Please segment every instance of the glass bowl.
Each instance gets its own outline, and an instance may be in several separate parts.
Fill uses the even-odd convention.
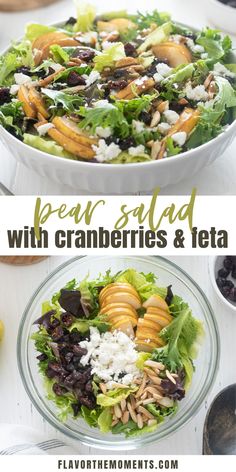
[[[192,418],[203,404],[205,398],[213,384],[217,372],[219,357],[219,338],[217,324],[211,307],[202,290],[189,275],[176,265],[166,259],[159,257],[107,256],[90,257],[85,256],[70,259],[59,267],[47,277],[32,296],[25,310],[20,324],[18,336],[18,363],[21,377],[25,388],[32,402],[44,419],[61,432],[71,438],[76,439],[89,446],[114,451],[135,449],[158,440],[166,438],[171,434],[178,430]],[[50,299],[52,295],[65,285],[70,280],[75,278],[79,281],[89,274],[90,278],[97,277],[100,273],[104,273],[108,268],[114,273],[127,268],[134,268],[142,273],[154,272],[158,277],[158,283],[162,286],[172,285],[174,293],[182,296],[184,300],[188,302],[195,316],[204,323],[205,337],[195,364],[196,368],[192,384],[184,400],[180,401],[178,413],[167,420],[153,433],[134,438],[126,438],[121,435],[104,434],[97,429],[89,427],[82,419],[76,420],[71,418],[62,424],[57,417],[57,412],[54,403],[46,399],[42,378],[38,372],[38,369],[34,344],[30,337],[37,328],[32,324],[40,315],[42,302]]]

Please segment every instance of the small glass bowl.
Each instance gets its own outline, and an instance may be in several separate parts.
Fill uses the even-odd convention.
[[[217,372],[220,352],[218,330],[216,321],[210,305],[202,290],[191,277],[175,264],[161,257],[145,257],[119,256],[89,257],[75,257],[64,263],[47,277],[32,296],[24,312],[21,322],[18,335],[18,363],[21,377],[25,388],[32,402],[44,419],[61,432],[71,438],[80,440],[83,444],[102,449],[117,451],[135,449],[167,437],[178,430],[192,418],[203,404],[205,398],[213,384]],[[158,285],[163,286],[172,285],[173,291],[189,303],[194,315],[203,322],[205,331],[205,338],[200,348],[198,358],[195,363],[196,369],[193,377],[193,381],[185,399],[180,402],[177,414],[163,422],[154,433],[143,435],[133,438],[126,438],[122,435],[104,434],[97,429],[89,426],[83,420],[70,418],[64,424],[59,421],[54,403],[47,400],[41,376],[38,371],[34,342],[30,339],[32,334],[37,328],[33,323],[41,314],[41,303],[46,300],[50,300],[53,294],[59,290],[70,280],[75,278],[79,281],[89,274],[92,279],[109,269],[114,273],[128,268],[134,268],[141,272],[147,273],[152,272],[158,276]]]

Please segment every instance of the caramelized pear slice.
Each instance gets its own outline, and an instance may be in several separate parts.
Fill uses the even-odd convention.
[[[144,308],[153,307],[159,308],[167,312],[169,312],[169,308],[167,304],[163,298],[156,294],[153,294],[148,300],[143,303],[143,306]]]
[[[165,327],[169,325],[170,323],[170,321],[163,316],[150,313],[151,314],[145,314],[144,318],[148,321],[152,321],[154,323],[159,327],[160,327],[160,330]]]
[[[180,65],[184,64],[188,64],[192,62],[192,57],[191,53],[187,47],[183,44],[178,44],[174,42],[170,41],[153,46],[152,50],[155,56],[160,60],[166,61],[167,60],[170,67],[175,68]]]
[[[155,83],[154,79],[145,76],[138,79],[133,80],[130,84],[116,94],[116,98],[119,99],[127,99],[125,100],[131,99],[137,96],[142,94],[148,90],[152,89],[154,87]]]
[[[74,155],[82,158],[88,160],[93,158],[94,156],[94,151],[90,147],[82,145],[67,137],[56,129],[57,128],[52,128],[48,131],[48,135],[64,148],[65,150]]]
[[[47,110],[43,99],[41,95],[32,87],[31,87],[29,91],[29,96],[30,102],[34,105],[38,112],[39,113],[46,119],[50,118],[49,117],[49,114]]]
[[[141,352],[146,352],[151,353],[153,350],[154,349],[158,347],[158,346],[155,342],[151,342],[151,341],[148,343],[143,340],[139,339],[137,339],[136,342],[136,346],[138,351]]]
[[[112,304],[105,305],[100,311],[101,314],[105,314],[112,309],[119,308],[127,309],[131,310],[134,316],[137,316],[136,310],[130,305],[126,303],[110,303]]]
[[[139,318],[138,323],[138,330],[142,331],[140,330],[147,328],[153,330],[155,334],[161,330],[161,326],[159,325],[158,327],[157,323],[154,323],[153,321],[145,319],[145,317],[143,318]]]
[[[28,89],[23,85],[19,88],[18,94],[17,96],[19,101],[22,102],[23,109],[25,114],[27,117],[35,119],[37,116],[37,110],[33,103],[31,102],[30,102]]]
[[[128,31],[130,29],[136,29],[137,27],[135,23],[134,23],[130,20],[126,18],[116,18],[109,21],[98,21],[97,24],[97,28],[99,32],[105,32],[112,33],[110,32],[116,31],[120,32],[120,33]]]
[[[69,138],[80,144],[87,146],[89,146],[97,144],[97,139],[93,138],[91,138],[81,131],[76,124],[68,118],[64,116],[65,117],[61,117],[57,116],[52,121],[58,131],[59,131]]]
[[[103,303],[104,298],[109,294],[109,295],[115,292],[122,291],[127,292],[132,294],[136,297],[139,298],[139,296],[137,292],[134,287],[130,284],[126,283],[112,283],[107,286],[100,292],[99,297],[100,304],[102,305]]]
[[[105,297],[103,304],[105,305],[107,304],[119,302],[124,303],[122,302],[130,304],[133,308],[138,309],[141,307],[141,303],[139,299],[131,293],[122,291],[119,290],[119,291]]]
[[[119,320],[116,324],[112,326],[111,331],[113,331],[118,330],[123,332],[128,336],[132,338],[134,338],[134,332],[132,324],[130,320],[124,317],[124,318]]]

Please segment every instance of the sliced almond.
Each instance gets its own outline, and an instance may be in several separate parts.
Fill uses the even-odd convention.
[[[143,405],[152,404],[150,403],[155,403],[155,399],[153,398],[149,398],[145,400],[143,400]]]
[[[160,121],[161,117],[160,113],[157,109],[153,115],[152,120],[150,126],[152,128],[158,125]]]
[[[175,379],[169,371],[170,370],[166,370],[166,375],[172,383],[176,384],[176,380]]]
[[[138,407],[138,412],[143,414],[144,415],[149,419],[154,419],[154,416],[147,410],[143,407],[141,406]]]
[[[113,427],[119,423],[119,420],[117,419],[115,420],[113,420],[111,426]]]
[[[120,405],[115,405],[114,408],[114,412],[117,418],[121,418],[122,416],[122,412],[119,406]]]
[[[141,414],[138,414],[137,417],[137,424],[139,429],[142,429],[143,427],[143,420]]]
[[[107,393],[107,389],[105,384],[104,383],[100,383],[99,386],[103,394],[106,394]]]
[[[148,367],[151,367],[155,369],[156,368],[160,370],[164,370],[165,366],[162,363],[151,360],[146,360],[148,361],[145,361],[144,365]]]
[[[161,143],[159,141],[155,141],[152,143],[151,150],[151,155],[152,159],[156,159],[158,156],[161,149]]]
[[[160,393],[156,394],[158,393],[154,393],[153,396],[153,397],[155,400],[159,400],[163,398],[163,397]]]
[[[158,104],[157,110],[161,113],[162,113],[167,110],[169,109],[169,101],[162,101],[162,102]]]
[[[209,86],[214,77],[212,73],[210,73],[206,79],[204,83],[204,86],[206,90]]]
[[[145,372],[143,378],[143,379],[139,389],[137,392],[135,396],[137,398],[141,397],[142,393],[143,394],[147,379],[147,376]]]
[[[134,410],[129,402],[127,402],[127,407],[131,417],[134,422],[137,423],[137,416]]]
[[[126,400],[124,399],[122,399],[120,403],[120,407],[123,413],[126,409]]]
[[[127,424],[128,423],[130,414],[128,410],[126,410],[123,414],[122,418],[122,422],[123,424]]]
[[[161,379],[156,376],[150,376],[149,374],[149,376],[153,383],[157,385],[161,385]]]

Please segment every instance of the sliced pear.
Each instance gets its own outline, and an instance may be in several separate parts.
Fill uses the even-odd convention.
[[[46,119],[50,118],[49,117],[49,114],[47,110],[43,99],[41,95],[32,87],[31,87],[29,91],[29,98],[30,102],[34,105],[38,112],[39,113]]]
[[[138,329],[142,330],[143,329],[147,328],[149,329],[153,329],[156,333],[160,331],[161,330],[161,326],[159,326],[160,329],[158,330],[157,324],[149,320],[145,319],[145,317],[143,318],[139,318],[138,323]]]
[[[131,316],[124,314],[122,315],[117,316],[119,317],[108,317],[109,324],[110,322],[113,328],[114,327],[119,327],[120,323],[124,322],[125,321],[129,321],[132,325],[132,327],[136,327],[137,325],[137,320],[135,319]]]
[[[26,116],[30,118],[36,118],[37,116],[37,110],[33,103],[30,102],[28,89],[23,85],[19,88],[18,94],[17,96],[19,101],[22,102],[23,109]]]
[[[109,21],[98,21],[97,24],[97,28],[99,32],[107,32],[109,33],[114,31],[123,32],[127,31],[130,29],[136,29],[137,27],[135,23],[134,23],[130,20],[126,18],[116,18]]]
[[[153,350],[154,349],[158,347],[156,344],[156,343],[151,342],[151,341],[148,343],[143,340],[138,339],[137,341],[136,339],[136,346],[138,351],[141,352],[150,352],[150,354]]]
[[[130,321],[130,320],[123,318],[125,319],[120,320],[120,322],[115,325],[114,324],[111,328],[111,332],[112,331],[118,330],[124,332],[128,336],[132,338],[134,337],[134,332],[132,324]]]
[[[103,301],[106,296],[118,291],[122,291],[130,293],[139,299],[139,296],[137,292],[134,287],[130,284],[126,283],[112,283],[107,286],[100,292],[99,297],[100,304],[103,304]]]
[[[145,317],[146,320],[151,321],[154,323],[156,323],[161,329],[169,325],[170,323],[164,316],[152,314],[146,314]]]
[[[164,317],[170,322],[172,321],[172,317],[170,313],[166,311],[156,307],[148,307],[146,313],[147,314],[151,314]]]
[[[183,64],[187,64],[192,62],[192,56],[190,50],[183,44],[178,44],[169,40],[168,42],[163,43],[153,46],[152,50],[154,54],[158,59],[163,60],[167,60],[170,67],[174,68],[178,66]]]
[[[200,113],[199,109],[195,110],[191,108],[185,108],[185,109],[181,114],[179,118],[175,124],[170,130],[167,135],[167,137],[172,135],[178,132],[186,132],[188,136],[189,135],[193,129],[194,129],[198,122],[200,118]]]
[[[34,60],[36,65],[38,65],[45,59],[49,56],[50,48],[50,46],[56,44],[62,47],[65,47],[78,46],[79,42],[77,41],[73,38],[68,36],[64,33],[60,32],[51,32],[43,35],[38,38],[33,42],[32,47],[33,50],[39,50],[41,54],[36,54]]]
[[[163,298],[156,294],[153,294],[145,303],[144,301],[143,306],[144,308],[153,307],[159,308],[167,312],[169,312],[169,308],[167,304]]]
[[[103,305],[107,305],[107,304],[120,302],[123,303],[127,303],[137,310],[138,309],[141,307],[141,303],[139,299],[137,297],[130,293],[122,291],[119,291],[107,296],[106,296],[103,302]]]
[[[106,311],[106,314],[109,319],[114,318],[115,318],[119,319],[119,316],[125,315],[128,316],[133,319],[136,323],[137,324],[138,317],[137,314],[135,315],[132,310],[123,308],[117,308],[119,307]]]
[[[165,342],[158,336],[153,336],[153,334],[148,331],[144,331],[141,333],[136,334],[137,339],[143,341],[141,340],[151,339],[149,340],[156,344],[156,347],[161,347],[165,345]]]
[[[154,79],[153,79],[149,77],[145,77],[137,79],[134,80],[127,86],[121,90],[115,95],[117,99],[131,99],[141,94],[154,87],[155,83]]]
[[[64,148],[67,151],[74,155],[82,158],[88,160],[93,158],[95,154],[91,147],[85,146],[78,143],[77,143],[60,132],[55,128],[50,128],[52,129],[48,130],[48,135]]]
[[[119,303],[113,303],[103,306],[103,307],[100,311],[101,314],[105,314],[109,311],[114,308],[120,308],[127,309],[131,310],[135,317],[136,316],[137,316],[136,310],[130,305],[126,303],[121,303],[121,302]]]
[[[91,138],[81,131],[78,127],[73,121],[66,117],[61,117],[57,116],[52,121],[56,128],[62,133],[66,136],[80,144],[85,145],[89,145],[89,146],[97,144],[98,140],[94,138]]]
[[[42,50],[46,45],[51,44],[55,41],[57,41],[62,38],[67,38],[67,36],[65,33],[57,31],[51,31],[53,32],[46,33],[40,36],[33,41],[32,46],[32,50],[36,49],[37,50]]]

